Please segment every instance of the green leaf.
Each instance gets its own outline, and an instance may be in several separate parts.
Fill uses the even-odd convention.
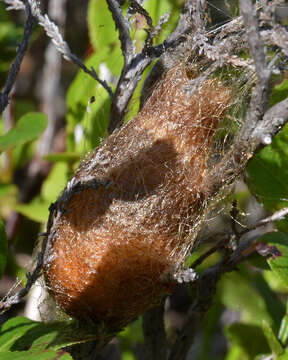
[[[239,346],[235,345],[233,345],[233,346],[229,348],[228,353],[225,358],[225,360],[251,360],[251,358],[246,353],[244,349]]]
[[[288,342],[288,301],[286,301],[286,313],[282,319],[278,335],[278,338],[283,345],[286,346]]]
[[[275,255],[268,257],[267,261],[272,271],[277,274],[277,275],[288,288],[288,237],[285,233],[277,232],[273,232],[271,233],[267,233],[259,238],[259,242],[265,243],[272,248],[273,252],[276,252]]]
[[[288,80],[286,79],[284,80],[283,80],[281,84],[277,85],[273,88],[273,91],[270,100],[270,106],[272,106],[281,101],[285,99],[288,95]]]
[[[45,204],[55,202],[58,197],[60,193],[61,192],[62,192],[66,185],[68,180],[67,176],[69,168],[67,163],[59,162],[54,165],[45,182],[43,183],[41,191],[41,196],[44,200]]]
[[[0,198],[7,197],[16,197],[18,188],[13,184],[7,183],[3,183],[1,184],[0,185]]]
[[[287,206],[288,200],[288,184],[287,180],[288,176],[288,126],[285,126],[281,132],[274,138],[272,144],[264,148],[249,161],[247,169],[248,173],[248,185],[250,189],[257,197],[264,206],[267,209],[273,212],[279,209]]]
[[[8,249],[6,232],[5,231],[5,227],[3,222],[1,218],[0,219],[0,279],[2,276],[6,266]]]
[[[288,289],[283,282],[279,277],[278,274],[273,272],[270,267],[268,263],[267,263],[269,270],[263,272],[263,276],[269,287],[274,293],[286,294],[288,293]]]
[[[32,220],[40,223],[45,222],[47,221],[49,214],[49,207],[51,203],[52,202],[40,202],[38,198],[36,200],[28,204],[20,204],[12,205],[12,208],[16,211],[23,215]]]
[[[261,326],[263,319],[272,324],[273,320],[267,309],[267,304],[258,290],[251,286],[252,279],[245,274],[233,272],[234,273],[229,274],[222,278],[219,284],[218,291],[220,291],[219,295],[223,304],[230,309],[241,312],[241,319],[249,324]]]
[[[47,119],[45,115],[41,113],[28,113],[19,119],[17,123],[14,128],[4,135],[0,137],[0,151],[6,150],[12,147],[26,143],[35,139],[45,130],[47,123]]]
[[[278,338],[285,347],[287,345],[288,335],[288,316],[287,314],[283,317],[279,331]]]
[[[100,142],[102,137],[104,137],[108,122],[108,117],[110,106],[110,99],[106,90],[92,78],[80,70],[68,90],[66,99],[67,105],[67,143],[69,152],[81,151],[79,152],[87,151],[97,146]],[[93,66],[98,72],[98,68],[101,61],[105,61],[105,57],[108,56],[109,49],[104,48],[103,51],[99,51],[88,59],[85,65],[89,67]],[[75,130],[76,126],[80,126],[84,134],[80,144],[77,145],[75,141]],[[95,101],[90,106],[90,115],[87,111],[88,104],[92,96],[95,96]]]
[[[277,360],[288,360],[288,353],[287,349],[284,353],[277,357]]]
[[[81,154],[77,152],[64,152],[62,153],[51,153],[44,156],[43,155],[43,159],[54,163],[58,162],[62,162],[71,163],[79,162],[81,158]]]
[[[99,61],[93,65],[96,70],[101,63],[105,63],[113,75],[120,76],[123,66],[123,58],[120,46],[119,35],[115,27],[115,24],[106,1],[98,0],[90,0],[88,8],[88,26],[90,39],[94,49],[95,54],[91,57],[98,56]]]
[[[256,355],[266,353],[270,350],[265,337],[260,326],[251,325],[247,324],[239,323],[233,323],[225,328],[225,333],[229,341],[234,348],[236,346],[242,349],[242,350],[246,355],[249,359],[254,358]]]
[[[267,322],[263,320],[262,326],[263,332],[266,338],[270,348],[273,353],[274,354],[278,356],[279,355],[283,353],[284,351],[280,343],[275,335],[273,331]]]
[[[279,297],[275,296],[275,292],[269,287],[269,285],[263,275],[263,272],[253,272],[253,276],[251,284],[253,280],[253,287],[255,287],[264,300],[266,308],[273,321],[270,325],[274,328],[279,328],[282,320],[283,314],[285,314],[285,306]]]
[[[23,317],[14,317],[2,325],[0,333],[0,353],[6,351],[18,351],[31,350],[36,351],[49,349],[52,350],[58,350],[66,346],[70,346],[79,343],[96,340],[101,338],[101,331],[96,327],[86,323],[85,324],[81,324],[74,320],[62,321],[50,323],[36,322]]]
[[[1,360],[51,360],[55,359],[60,360],[73,360],[70,354],[67,353],[61,350],[60,351],[46,350],[40,350],[35,352],[33,351],[26,351],[0,352],[0,356]]]
[[[204,319],[203,324],[203,332],[201,344],[201,349],[199,353],[199,360],[209,359],[209,357],[211,350],[211,344],[213,340],[212,340],[216,333],[219,325],[219,319],[223,311],[223,306],[217,298],[214,298],[213,303],[209,310],[207,312]]]
[[[112,15],[109,9],[106,1],[100,0],[90,0],[88,10],[88,26],[90,39],[95,51],[98,51],[109,45],[114,44],[118,41],[118,32],[116,31],[115,24],[113,20]]]

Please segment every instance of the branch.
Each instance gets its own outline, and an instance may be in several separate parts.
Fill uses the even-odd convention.
[[[25,54],[27,50],[30,37],[32,33],[33,27],[35,23],[35,19],[31,12],[31,8],[28,2],[27,2],[25,7],[27,18],[24,29],[24,35],[22,40],[17,50],[17,54],[15,60],[12,64],[10,68],[8,76],[3,90],[0,94],[0,112],[1,114],[9,103],[9,95],[16,80],[22,62]],[[10,9],[14,8],[20,6],[17,1],[13,8],[12,2],[10,5]]]
[[[239,233],[242,236],[247,233],[260,227],[264,226],[273,222],[283,220],[288,214],[288,208],[284,208],[278,211],[277,211],[270,216],[266,217],[267,218],[262,219],[255,224],[252,225],[247,227]]]
[[[254,61],[256,70],[258,77],[259,82],[262,86],[266,86],[270,79],[270,72],[267,67],[267,62],[265,52],[265,48],[262,40],[260,36],[258,26],[258,22],[256,16],[256,10],[251,0],[240,0],[240,8],[246,30],[247,38]]]
[[[108,5],[109,10],[110,10],[117,29],[118,29],[119,33],[119,38],[121,43],[122,55],[123,55],[125,64],[124,65],[129,63],[135,55],[135,48],[133,44],[132,40],[130,36],[130,25],[127,19],[123,16],[121,8],[118,1],[116,0],[106,0]]]
[[[271,143],[273,138],[282,128],[288,121],[288,97],[286,99],[278,103],[268,110],[265,113],[262,120],[257,123],[254,129],[250,127],[249,121],[246,120],[239,134],[230,150],[215,167],[211,172],[210,177],[212,182],[211,189],[215,193],[219,192],[222,187],[228,186],[243,172],[248,161],[256,151],[261,149],[263,145],[267,145]],[[255,108],[258,105],[253,103]]]
[[[51,41],[50,41],[45,50],[43,67],[40,85],[40,93],[41,109],[47,116],[49,120],[48,124],[37,145],[37,153],[41,156],[48,154],[52,149],[53,143],[59,130],[59,115],[62,115],[59,111],[59,98],[61,98],[61,82],[60,84],[62,64],[61,59],[62,59],[61,55]],[[50,0],[48,10],[49,15],[57,21],[59,28],[63,31],[65,27],[66,15],[65,9],[67,4],[66,0],[59,1],[57,0]]]
[[[131,56],[132,51],[129,47],[129,41],[126,34],[127,28],[126,20],[121,13],[121,17],[118,13],[121,9],[119,5],[112,8],[112,6],[110,9],[115,22],[118,21],[120,24],[116,23],[119,33],[123,30],[123,34],[119,34],[123,55],[126,61],[116,88],[113,101],[111,108],[109,123],[108,128],[108,132],[111,133],[116,129],[120,128],[124,121],[128,105],[136,87],[141,79],[143,72],[152,61],[156,58],[167,52],[168,49],[175,49],[175,47],[186,40],[186,34],[188,34],[188,28],[185,27],[185,34],[178,29],[173,35],[168,37],[162,44],[154,46],[144,46],[141,52],[132,57]],[[147,44],[152,43],[153,37],[157,36],[157,31],[154,31],[147,36],[150,37]],[[183,16],[181,24],[188,23],[186,18],[188,11],[185,14],[185,22]],[[113,3],[117,0],[107,0],[108,4]]]

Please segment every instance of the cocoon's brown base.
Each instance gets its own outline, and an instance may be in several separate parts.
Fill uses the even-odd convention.
[[[79,318],[102,322],[113,327],[123,326],[156,303],[166,290],[167,273],[172,273],[182,260],[187,246],[186,240],[203,204],[210,197],[207,161],[214,133],[230,102],[231,90],[216,79],[205,79],[188,99],[184,89],[189,80],[182,64],[167,73],[162,82],[158,85],[140,113],[119,131],[111,135],[88,159],[84,160],[51,211],[48,227],[48,237],[44,269],[46,282],[57,303],[69,314]]]

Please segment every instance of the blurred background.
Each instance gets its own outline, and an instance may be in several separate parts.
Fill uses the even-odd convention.
[[[0,135],[5,134],[28,112],[40,111],[47,115],[48,125],[38,140],[19,145],[0,154],[0,215],[4,221],[9,245],[8,258],[4,276],[0,280],[0,297],[24,285],[26,272],[33,265],[33,250],[37,244],[38,234],[44,231],[49,212],[48,208],[63,189],[83,156],[99,144],[106,135],[110,101],[105,91],[94,80],[79,70],[76,65],[63,59],[41,28],[36,26],[14,87],[10,103],[0,119]],[[277,328],[285,312],[287,289],[262,261],[258,268],[243,265],[240,271],[227,275],[221,280],[214,303],[207,315],[203,324],[199,325],[189,359],[251,359],[258,354],[261,347],[261,353],[270,352],[263,333],[259,330],[263,319]],[[73,53],[98,71],[101,78],[107,80],[114,88],[123,64],[117,32],[104,0],[42,0],[42,11],[55,21]],[[15,56],[17,47],[22,38],[25,15],[24,11],[7,11],[5,3],[0,2],[0,86],[3,87],[11,64]],[[244,182],[238,181],[233,198],[237,199],[240,209],[240,220],[247,224],[253,223],[281,205],[287,205],[286,184],[284,193],[276,189],[270,197],[266,194],[266,200],[270,201],[265,210],[250,193]],[[176,289],[166,302],[165,321],[171,343],[180,330],[193,297],[193,288],[177,285]],[[110,347],[108,359],[121,359],[121,354],[124,360],[140,359],[143,348],[142,320],[139,319],[124,330]],[[160,1],[148,0],[144,3],[155,24],[166,11],[172,12],[170,19],[157,39],[160,44],[175,27],[183,0],[166,0]],[[222,231],[227,232],[235,225],[230,216],[231,205],[224,205],[220,216],[213,215],[202,232],[203,246],[187,260],[191,263],[209,247],[209,234]],[[22,314],[38,321],[46,315],[39,313],[39,291],[33,292],[28,299],[28,304],[23,302],[0,317],[0,324],[13,316]],[[237,1],[216,1],[209,1],[211,23],[219,25],[224,23],[237,13]],[[135,16],[132,32],[139,49],[145,36],[143,17]],[[132,99],[127,120],[138,112],[141,83]],[[284,24],[288,13],[285,3],[277,12]],[[216,261],[220,255],[216,253],[203,264],[203,269]],[[288,86],[286,82],[279,91],[286,98]],[[278,227],[283,231],[287,231],[287,224],[282,222]],[[259,342],[252,344],[252,338],[257,338]],[[94,95],[96,102],[89,102]],[[268,226],[263,232],[273,228]]]

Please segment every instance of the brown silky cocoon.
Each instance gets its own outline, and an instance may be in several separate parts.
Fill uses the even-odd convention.
[[[78,318],[102,322],[113,327],[123,326],[157,303],[167,289],[167,275],[173,273],[184,260],[185,250],[192,246],[187,242],[201,210],[212,195],[209,186],[209,171],[207,163],[215,132],[231,101],[231,90],[217,78],[203,79],[189,98],[184,89],[190,84],[185,65],[181,64],[168,72],[155,89],[139,114],[121,129],[112,135],[97,148],[93,154],[81,163],[72,180],[56,203],[57,208],[50,216],[44,270],[46,283],[57,304],[67,313]],[[102,185],[88,187],[94,180]]]

